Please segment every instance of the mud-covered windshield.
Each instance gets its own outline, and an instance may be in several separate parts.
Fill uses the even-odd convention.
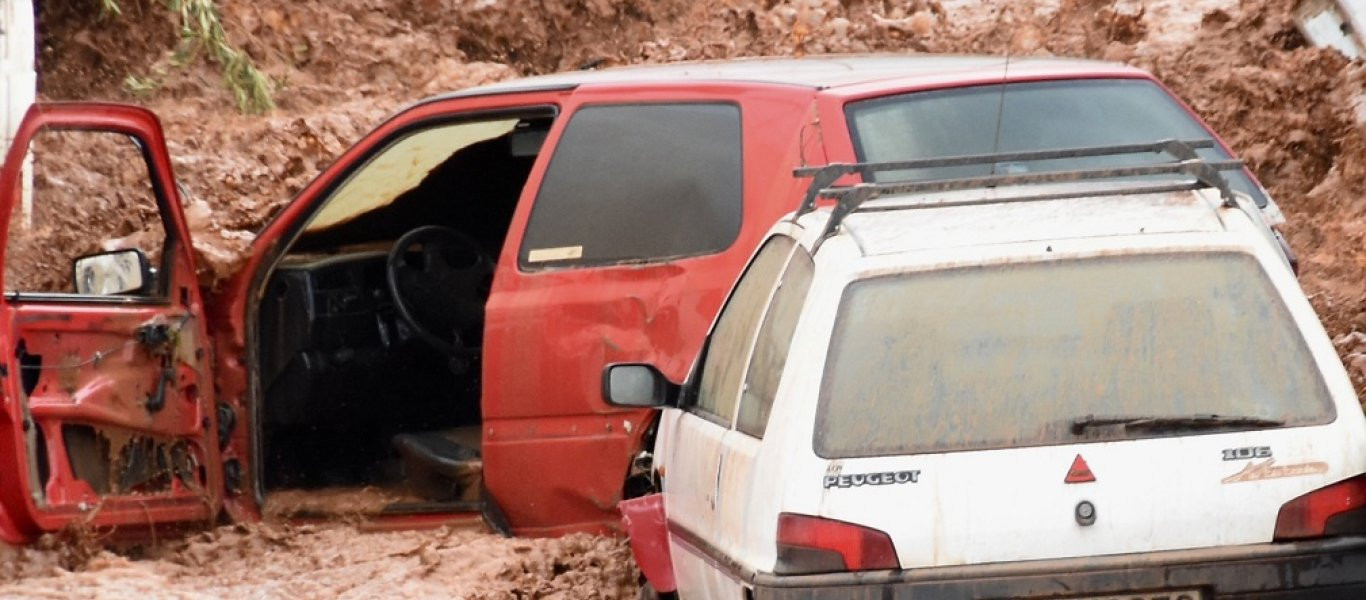
[[[1184,253],[1007,264],[880,277],[850,283],[842,298],[821,390],[814,440],[817,453],[828,458],[884,455],[1070,443],[1080,439],[1070,425],[1084,415],[1234,415],[1280,421],[1291,426],[1331,421],[1334,414],[1329,393],[1291,316],[1255,259],[1240,253]],[[1124,439],[1170,435],[1170,431],[1144,429],[1122,432]]]
[[[859,161],[882,162],[951,156],[1143,143],[1168,139],[1209,140],[1213,136],[1167,93],[1149,80],[1099,79],[993,85],[911,93],[851,103],[847,110]],[[1108,167],[1174,160],[1172,156],[1150,154],[1076,158],[1042,161],[932,168],[878,173],[878,180],[932,179],[1018,172]],[[1266,198],[1244,172],[1227,172],[1231,185],[1254,199],[1259,206],[1265,206]],[[1206,159],[1228,159],[1228,154],[1218,147],[1198,151]]]

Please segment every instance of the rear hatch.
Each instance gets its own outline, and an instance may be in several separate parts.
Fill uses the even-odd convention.
[[[814,425],[813,444],[824,472],[819,506],[791,506],[793,511],[862,525],[889,534],[902,568],[1091,556],[1271,542],[1282,505],[1300,495],[1361,473],[1360,427],[1340,419],[1322,372],[1325,352],[1312,353],[1292,314],[1255,257],[1236,251],[1208,251],[1126,255],[996,265],[886,276],[856,281],[845,290],[829,351]]]

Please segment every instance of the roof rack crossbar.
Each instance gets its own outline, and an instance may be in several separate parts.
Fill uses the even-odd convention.
[[[1067,182],[1155,175],[1189,175],[1210,187],[1220,188],[1222,179],[1218,172],[1243,168],[1243,162],[1235,160],[1210,162],[1193,159],[1185,161],[1125,167],[1001,174],[971,177],[902,182],[863,184],[848,187],[826,188],[818,192],[819,197],[841,198],[858,189],[868,189],[868,200],[885,195],[943,192],[992,187]],[[1219,178],[1213,181],[1205,180]]]
[[[1172,162],[1138,166],[1006,174],[920,181],[862,184],[818,190],[814,196],[834,198],[837,202],[819,240],[832,236],[845,217],[858,210],[866,201],[885,195],[945,192],[992,187],[1097,180],[1150,175],[1188,175],[1193,181],[1175,183],[1126,185],[1080,191],[1046,193],[1002,199],[933,200],[899,208],[919,208],[965,206],[999,203],[1107,196],[1123,194],[1139,194],[1212,188],[1218,189],[1226,206],[1239,206],[1222,172],[1245,168],[1241,160],[1229,160],[1208,162],[1195,157]],[[1193,150],[1184,154],[1195,156]]]
[[[813,210],[821,192],[841,177],[856,173],[867,175],[881,171],[887,171],[1000,163],[1005,162],[1021,162],[1067,158],[1095,157],[1148,152],[1169,154],[1180,160],[1190,160],[1199,158],[1195,150],[1215,147],[1213,139],[1180,140],[1168,139],[1154,142],[1107,146],[1083,147],[1049,150],[970,155],[874,163],[834,163],[827,165],[794,169],[794,176],[814,178],[795,215],[799,217]]]
[[[1099,196],[1117,195],[1118,193],[1138,195],[1198,190],[1209,187],[1196,179],[1178,182],[1162,183],[1146,186],[1139,186],[1116,188],[1115,192],[1091,190],[1081,190],[1065,192],[1031,194],[1004,198],[987,198],[975,197],[963,199],[931,199],[903,204],[862,206],[856,212],[875,212],[973,206],[995,204],[1008,204],[1070,199],[1092,198]]]

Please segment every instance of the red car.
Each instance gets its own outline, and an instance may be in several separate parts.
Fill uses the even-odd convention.
[[[41,212],[42,196],[27,201],[23,189],[51,187],[59,176],[31,177],[24,154],[40,131],[107,131],[135,138],[165,230],[161,238],[122,238],[122,248],[91,254],[78,248],[7,249],[0,336],[4,407],[0,412],[0,539],[18,544],[77,520],[130,532],[181,522],[258,518],[264,512],[320,517],[331,509],[306,501],[367,493],[382,500],[359,511],[383,525],[400,527],[481,518],[518,536],[616,530],[619,500],[644,493],[652,412],[611,407],[603,401],[602,370],[610,363],[652,363],[673,381],[683,380],[728,289],[770,225],[801,202],[811,182],[794,167],[1214,137],[1191,111],[1144,71],[1108,63],[987,57],[887,56],[740,60],[577,72],[510,81],[423,100],[384,123],[342,155],[255,237],[244,267],[215,290],[201,289],[177,186],[157,118],[143,109],[107,104],[38,104],[30,110],[0,172],[0,207],[10,214]],[[44,265],[72,275],[37,287],[15,276],[39,251]],[[978,112],[969,129],[944,129],[936,114]],[[1233,183],[1265,204],[1265,195],[1248,174]],[[284,498],[305,501],[302,509],[271,511]],[[1226,158],[1230,151],[1217,141],[1203,153]]]

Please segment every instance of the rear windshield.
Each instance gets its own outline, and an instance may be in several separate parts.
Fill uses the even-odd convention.
[[[1183,416],[1209,414],[1277,419],[1292,425],[1330,422],[1335,414],[1328,392],[1290,315],[1254,258],[1237,252],[1113,257],[989,266],[882,277],[850,283],[843,295],[821,390],[814,443],[819,456],[837,458],[1044,445],[1077,441],[1070,421],[1088,415]],[[1172,434],[1168,431],[1128,431],[1126,439]]]
[[[1006,84],[913,93],[852,103],[847,109],[860,161],[881,162],[952,156],[1142,143],[1171,139],[1196,140],[1212,139],[1210,133],[1164,90],[1147,80],[1100,79]],[[1127,166],[1174,160],[1171,156],[1146,153],[1120,156],[1073,158],[1043,161],[932,168],[878,173],[877,180],[932,179],[1036,171]],[[1233,188],[1251,196],[1259,206],[1265,206],[1267,199],[1244,172],[1225,172]],[[1206,159],[1228,159],[1228,154],[1218,147],[1198,151]]]

